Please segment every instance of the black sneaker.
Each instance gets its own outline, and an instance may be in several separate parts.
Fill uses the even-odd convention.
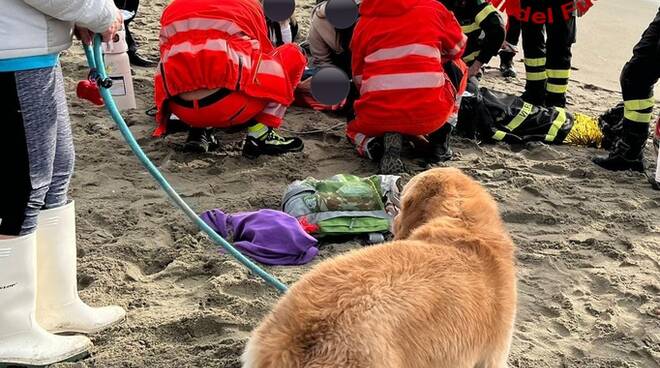
[[[500,57],[501,61],[500,66],[500,70],[503,77],[508,78],[514,78],[518,75],[514,68],[513,64],[513,60],[515,53],[504,52],[500,52]]]
[[[292,152],[301,152],[304,148],[304,143],[300,138],[294,137],[283,137],[278,134],[271,128],[269,128],[268,132],[258,138],[248,135],[243,146],[243,156],[252,159],[256,158],[263,154],[268,155],[280,155]]]
[[[508,78],[513,78],[517,77],[517,73],[512,64],[503,64],[500,66],[500,70],[503,77]]]
[[[219,146],[217,139],[213,134],[211,129],[195,128],[190,128],[189,132],[188,137],[184,146],[184,151],[194,153],[207,153],[214,150],[218,148]]]
[[[385,133],[383,140],[384,152],[379,165],[379,170],[380,174],[388,175],[404,173],[405,171],[405,166],[401,159],[401,154],[403,143],[403,138],[401,134],[395,133]]]

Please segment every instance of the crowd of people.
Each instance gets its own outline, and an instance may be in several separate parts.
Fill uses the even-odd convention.
[[[161,37],[161,63],[156,78],[156,102],[159,108],[157,137],[167,132],[167,124],[172,113],[192,127],[187,146],[204,153],[215,140],[211,128],[247,127],[248,132],[244,152],[249,158],[264,154],[281,154],[303,150],[303,143],[299,138],[279,136],[276,131],[300,81],[299,73],[306,79],[325,67],[337,67],[354,81],[342,110],[348,117],[346,133],[360,155],[378,161],[381,173],[395,173],[405,170],[400,157],[403,141],[410,138],[426,140],[433,149],[419,153],[431,164],[450,159],[453,155],[448,141],[457,122],[461,98],[468,79],[481,79],[484,66],[499,54],[502,76],[516,77],[513,62],[522,38],[526,82],[522,100],[531,105],[565,110],[571,72],[572,47],[576,39],[576,18],[585,14],[593,4],[590,0],[442,0],[437,1],[403,0],[374,3],[355,0],[361,17],[351,27],[335,26],[327,15],[329,2],[320,0],[312,12],[311,27],[300,49],[287,47],[296,41],[297,25],[293,18],[278,22],[268,19],[258,7],[252,10],[253,21],[228,31],[203,27],[206,45],[222,41],[222,47],[200,47],[192,52],[180,52],[180,43],[195,39],[194,31],[183,28],[182,38],[173,43]],[[642,154],[651,120],[653,102],[652,87],[658,79],[640,77],[645,73],[658,70],[655,21],[647,31],[622,75],[622,86],[625,103],[625,118],[609,132],[617,137],[607,156],[594,158],[595,163],[606,169],[644,171]],[[209,14],[232,24],[241,23],[243,17],[204,1],[194,3],[198,10],[207,6]],[[168,14],[176,12],[178,23],[198,20],[198,13],[180,16],[176,2],[165,9],[161,33],[169,34]],[[274,74],[262,83],[263,64],[259,60],[273,57],[266,64],[277,67],[277,78],[288,83],[274,83]],[[259,88],[237,84],[236,75],[248,76]],[[249,51],[239,44],[247,41],[260,46]],[[173,90],[162,89],[165,72]],[[237,1],[238,6],[248,6],[252,1]],[[268,119],[270,112],[277,111],[277,119]],[[219,63],[223,66],[210,69],[207,65]],[[432,15],[419,15],[415,12],[425,11]],[[210,53],[216,53],[216,58],[209,60]],[[301,54],[306,57],[301,65]],[[186,67],[177,69],[177,63]]]
[[[304,144],[299,137],[284,137],[277,132],[301,80],[328,66],[342,69],[354,81],[343,110],[348,118],[346,132],[359,154],[378,161],[381,173],[397,173],[404,170],[401,154],[404,139],[415,137],[427,140],[433,149],[423,155],[430,164],[448,160],[453,156],[449,144],[468,79],[480,78],[484,66],[499,54],[503,76],[512,77],[516,74],[513,63],[521,35],[527,83],[522,99],[530,105],[565,108],[571,69],[571,50],[576,36],[576,17],[584,14],[592,3],[588,0],[405,0],[355,0],[361,18],[351,27],[336,27],[327,16],[329,3],[321,1],[314,10],[307,38],[301,46],[295,43],[299,29],[294,19],[268,19],[258,0],[175,0],[163,11],[160,34],[160,60],[156,62],[140,56],[128,25],[138,13],[138,0],[6,0],[0,19],[0,79],[4,97],[0,103],[6,114],[0,137],[0,167],[8,180],[0,180],[0,306],[0,363],[45,365],[79,356],[91,347],[90,339],[79,336],[61,336],[53,333],[95,333],[123,320],[124,312],[120,307],[91,308],[78,299],[76,285],[75,209],[67,194],[74,165],[74,152],[59,55],[70,46],[72,33],[87,44],[97,32],[109,41],[122,26],[126,30],[130,62],[137,67],[156,67],[154,85],[158,127],[155,135],[165,135],[174,115],[190,127],[189,146],[206,152],[213,137],[212,128],[247,130],[242,153],[248,158],[302,151]],[[593,159],[596,164],[608,170],[644,170],[643,155],[654,108],[653,88],[660,75],[660,11],[643,35],[622,72],[623,118],[607,127],[618,137],[607,155]]]

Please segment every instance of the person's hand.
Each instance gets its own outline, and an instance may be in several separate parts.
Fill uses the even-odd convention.
[[[121,12],[118,8],[117,10],[115,18],[115,19],[108,29],[102,33],[102,36],[103,42],[110,42],[114,36],[118,31],[122,29],[123,25],[123,17]]]
[[[480,61],[476,60],[475,60],[471,66],[469,68],[468,76],[470,77],[479,76],[481,73],[481,69],[483,65]]]
[[[74,33],[75,37],[80,40],[85,45],[91,45],[93,40],[94,33],[88,29],[83,27],[77,26],[75,26]]]

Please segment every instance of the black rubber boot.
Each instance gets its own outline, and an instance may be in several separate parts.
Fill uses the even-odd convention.
[[[613,171],[621,171],[628,170],[644,172],[643,155],[643,150],[648,137],[648,133],[624,131],[621,138],[616,144],[613,150],[606,156],[598,156],[593,159],[593,162],[605,169]]]
[[[197,153],[207,153],[214,150],[218,148],[219,146],[217,139],[213,133],[212,134],[212,129],[196,128],[190,128],[188,136],[184,147],[184,151],[188,152]]]
[[[453,151],[450,146],[450,139],[453,128],[452,124],[446,123],[439,129],[428,136],[432,146],[432,151],[427,160],[429,164],[435,164],[447,161],[451,159],[453,155]]]
[[[601,144],[602,148],[610,151],[614,149],[617,143],[621,138],[623,130],[624,107],[624,103],[620,103],[608,110],[598,118],[599,127],[603,135],[603,138]]]
[[[141,56],[135,51],[128,51],[129,60],[131,65],[139,67],[153,67],[157,66],[157,62],[150,60],[147,59]]]
[[[514,78],[517,76],[517,72],[515,70],[513,64],[513,59],[516,54],[512,52],[500,51],[500,70],[503,77],[508,78]]]
[[[379,164],[379,172],[384,175],[399,174],[405,172],[405,166],[401,159],[401,154],[403,143],[403,138],[401,134],[395,133],[386,133],[383,138],[384,152]]]
[[[565,108],[567,103],[566,96],[565,94],[561,94],[553,93],[548,92],[545,98],[545,106],[548,107],[554,107]]]
[[[243,156],[252,159],[256,158],[263,154],[266,155],[280,155],[293,152],[301,152],[304,148],[304,143],[300,138],[294,137],[283,137],[278,134],[271,128],[269,128],[267,133],[258,138],[248,135],[243,146]]]
[[[541,107],[545,106],[545,91],[540,91],[536,89],[528,89],[521,95],[521,99],[525,102],[527,102],[533,105]]]

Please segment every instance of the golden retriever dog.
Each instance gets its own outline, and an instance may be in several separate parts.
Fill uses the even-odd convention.
[[[439,168],[416,175],[402,191],[401,211],[392,225],[396,241],[359,250],[322,262],[291,287],[252,334],[242,358],[245,368],[506,368],[516,312],[516,274],[514,262],[514,246],[499,215],[495,201],[478,183],[457,169]]]

